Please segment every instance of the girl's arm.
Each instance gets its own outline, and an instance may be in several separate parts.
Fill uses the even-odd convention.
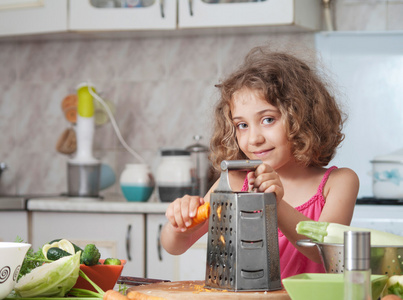
[[[350,225],[359,189],[359,179],[355,172],[347,168],[336,169],[331,172],[323,192],[325,200],[325,204],[320,217],[318,221],[338,223],[346,225]],[[284,201],[281,201],[278,206],[278,217],[280,229],[290,242],[302,253],[310,259],[318,263],[321,263],[320,255],[315,247],[300,247],[296,245],[296,241],[307,237],[296,233],[296,225],[301,221],[310,219],[295,209]]]
[[[196,214],[197,208],[205,202],[209,202],[211,192],[215,189],[218,184],[218,180],[208,192],[204,198],[197,196],[191,196],[187,195],[172,202],[169,206],[165,214],[168,220],[167,224],[163,228],[161,232],[161,244],[167,252],[173,255],[177,255],[182,254],[188,250],[197,240],[207,232],[208,226],[208,220],[191,228],[187,228],[192,224],[192,219]]]
[[[183,254],[185,252],[202,236],[208,231],[208,220],[191,228],[187,228],[191,225],[191,219],[195,216],[198,207],[205,202],[210,202],[210,195],[215,190],[218,185],[219,180],[217,180],[203,199],[197,196],[185,196],[176,200],[170,204],[166,212],[166,215],[168,222],[163,228],[161,232],[161,244],[168,253],[175,255]],[[247,172],[230,172],[228,175],[232,186],[235,191],[241,188]]]
[[[168,220],[168,221],[164,226],[161,232],[161,244],[167,252],[173,255],[179,255],[185,252],[203,235],[207,232],[207,221],[190,229],[186,228],[191,225],[191,218],[196,215],[197,207],[201,205],[207,197],[203,199],[198,196],[189,196],[188,195],[177,199],[170,204],[165,214]]]
[[[319,221],[339,223],[349,225],[351,221],[358,192],[359,186],[359,181],[357,176],[354,171],[346,168],[332,170],[323,192],[326,202],[320,217]],[[277,203],[278,226],[282,232],[293,245],[302,253],[310,259],[316,262],[321,263],[320,256],[316,247],[300,247],[296,245],[296,241],[307,238],[305,236],[297,234],[296,230],[296,226],[300,221],[311,220],[282,199],[284,193],[281,182],[276,172],[267,165],[257,168],[257,178],[251,178],[254,185],[259,187],[259,191],[270,192],[276,193]]]

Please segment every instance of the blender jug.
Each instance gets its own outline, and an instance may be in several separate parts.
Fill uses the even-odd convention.
[[[94,118],[94,105],[93,98],[89,90],[90,88],[94,92],[96,92],[94,87],[90,84],[86,83],[82,83],[77,88],[78,103],[77,112],[77,123],[76,127],[77,141],[77,151],[75,156],[68,161],[67,175],[68,183],[68,195],[74,197],[98,197],[99,190],[100,168],[100,161],[93,156],[93,140],[95,127]]]

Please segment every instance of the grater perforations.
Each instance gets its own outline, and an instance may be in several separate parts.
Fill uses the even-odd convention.
[[[216,190],[211,194],[210,201],[211,211],[209,221],[207,259],[205,283],[207,287],[237,291],[244,290],[275,290],[281,288],[281,283],[279,259],[276,199],[273,193],[234,193],[231,188],[228,176],[228,170],[254,170],[263,162],[256,160],[239,160],[237,161],[222,161],[220,179]]]
[[[206,277],[205,283],[207,287],[237,291],[246,290],[275,290],[281,288],[278,246],[278,235],[275,197],[271,194],[257,193],[212,193],[210,203],[212,208],[209,221],[208,246]]]

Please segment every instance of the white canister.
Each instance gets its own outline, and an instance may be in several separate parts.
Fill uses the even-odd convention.
[[[149,199],[153,191],[155,184],[155,182],[150,169],[147,164],[126,164],[125,168],[121,174],[120,179],[120,183],[123,194],[128,201],[144,202]]]
[[[173,149],[169,150],[161,150],[161,162],[157,168],[156,181],[158,188],[159,197],[162,202],[170,202],[187,194],[191,195],[194,189],[195,179],[194,172],[195,172],[189,151],[178,149]]]

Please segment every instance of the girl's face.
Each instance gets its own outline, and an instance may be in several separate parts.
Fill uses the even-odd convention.
[[[236,135],[238,144],[242,152],[250,159],[258,159],[270,165],[273,169],[277,170],[292,160],[293,158],[280,111],[274,106],[268,103],[261,95],[258,91],[252,90],[247,88],[243,88],[235,93],[232,100],[231,111],[232,119],[233,123],[236,128]]]

